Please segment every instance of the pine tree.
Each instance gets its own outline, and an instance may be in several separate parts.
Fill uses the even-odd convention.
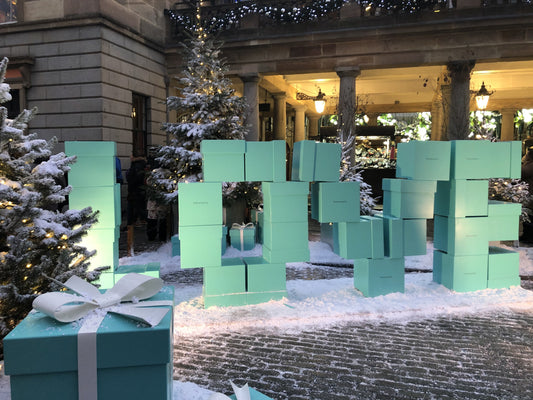
[[[56,141],[38,139],[36,134],[26,134],[27,125],[36,110],[26,110],[13,120],[8,120],[6,107],[0,107],[0,338],[2,338],[22,320],[30,310],[33,299],[41,293],[61,289],[48,276],[63,282],[73,275],[92,281],[99,277],[100,269],[88,272],[88,260],[94,253],[79,245],[81,238],[97,219],[97,213],[90,209],[61,211],[59,206],[70,192],[70,187],[61,184],[75,159],[62,153],[51,154]],[[0,63],[0,103],[10,101],[9,86],[3,83],[8,61],[5,57]]]
[[[362,171],[357,165],[352,164],[351,157],[355,140],[355,135],[349,135],[345,138],[344,134],[340,130],[336,141],[341,144],[341,162],[340,181],[355,181],[360,183],[360,210],[363,215],[372,215],[376,204],[376,200],[373,196],[371,186],[363,180]]]
[[[175,201],[177,197],[177,182],[193,182],[202,180],[202,157],[200,153],[200,142],[205,139],[244,139],[245,127],[242,120],[247,107],[244,99],[236,95],[229,79],[224,76],[227,67],[220,58],[221,44],[208,37],[197,22],[195,30],[184,44],[185,67],[180,80],[181,86],[178,96],[167,97],[167,108],[177,112],[178,122],[164,124],[170,143],[158,148],[156,161],[159,167],[153,170],[149,178],[150,189],[167,203]]]

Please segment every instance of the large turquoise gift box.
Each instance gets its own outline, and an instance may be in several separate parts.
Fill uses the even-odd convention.
[[[10,375],[11,393],[11,400],[48,400],[89,398],[81,388],[89,386],[99,400],[114,400],[118,399],[139,400],[172,400],[172,364],[173,322],[172,303],[174,295],[173,287],[162,287],[157,293],[149,298],[150,301],[163,301],[169,305],[143,308],[141,312],[158,309],[168,310],[159,323],[153,327],[118,314],[108,312],[96,332],[95,352],[91,352],[91,346],[80,350],[80,337],[89,316],[69,323],[61,322],[39,311],[33,310],[4,340],[5,374]],[[96,365],[95,374],[97,383],[85,382],[78,375],[80,365],[90,364],[89,359],[95,360]],[[158,278],[143,277],[143,281],[151,281]]]

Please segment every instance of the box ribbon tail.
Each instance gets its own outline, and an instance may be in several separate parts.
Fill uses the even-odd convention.
[[[108,312],[118,313],[132,319],[146,323],[152,327],[157,326],[169,311],[167,307],[163,308],[160,306],[173,306],[173,301],[140,301],[156,295],[161,289],[164,283],[161,279],[139,274],[132,273],[124,276],[110,289],[103,294],[94,286],[76,276],[72,276],[62,285],[81,295],[75,295],[63,292],[53,292],[40,295],[33,301],[33,308],[61,322],[71,322],[84,318],[77,336],[78,368],[78,392],[79,400],[97,400],[98,396],[97,375],[97,330]],[[133,302],[125,305],[120,302]]]

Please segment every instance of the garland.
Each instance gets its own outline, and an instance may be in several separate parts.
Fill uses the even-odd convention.
[[[271,2],[267,5],[262,1],[241,0],[234,7],[222,9],[211,15],[202,16],[202,24],[204,29],[211,33],[237,27],[242,18],[251,14],[257,14],[269,18],[275,23],[286,24],[297,24],[316,21],[322,19],[332,12],[339,11],[342,6],[347,3],[358,3],[367,15],[414,14],[424,10],[437,10],[452,7],[455,1],[451,0],[310,0],[297,2],[293,1],[285,1]],[[190,29],[195,26],[197,21],[196,10],[172,10],[164,10],[176,27]],[[533,0],[521,0],[522,4],[531,4]],[[214,8],[207,7],[200,10],[214,11]],[[487,5],[484,1],[483,6]]]

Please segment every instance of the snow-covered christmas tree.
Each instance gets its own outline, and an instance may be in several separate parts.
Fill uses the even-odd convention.
[[[198,20],[195,29],[183,46],[185,66],[180,82],[179,95],[167,97],[167,108],[177,112],[177,122],[164,124],[164,127],[168,134],[169,144],[159,147],[156,160],[160,167],[153,170],[149,178],[150,187],[166,204],[175,201],[177,197],[177,184],[184,181],[193,182],[202,180],[202,157],[200,153],[200,142],[205,139],[243,139],[246,129],[243,123],[243,119],[246,109],[245,99],[236,95],[229,79],[224,76],[226,66],[220,58],[221,44],[218,44],[204,32]]]
[[[26,134],[27,125],[35,110],[25,110],[14,120],[8,120],[6,107],[0,107],[0,338],[2,338],[22,320],[31,309],[33,299],[41,293],[61,289],[48,276],[64,283],[72,274],[91,281],[99,277],[99,270],[87,272],[88,260],[94,254],[79,245],[81,238],[97,219],[97,213],[90,209],[61,211],[60,206],[70,191],[70,187],[61,184],[76,157],[68,157],[63,153],[51,154],[56,140],[46,141],[38,138],[36,134]],[[0,63],[0,104],[10,100],[9,86],[3,83],[8,61],[5,57]]]
[[[371,186],[363,180],[362,173],[362,169],[351,162],[351,154],[353,154],[353,148],[355,141],[355,135],[345,135],[340,130],[337,137],[337,142],[341,144],[341,160],[340,181],[357,181],[360,185],[360,210],[362,215],[372,215],[374,212],[374,208],[376,204],[376,200],[373,196]]]

